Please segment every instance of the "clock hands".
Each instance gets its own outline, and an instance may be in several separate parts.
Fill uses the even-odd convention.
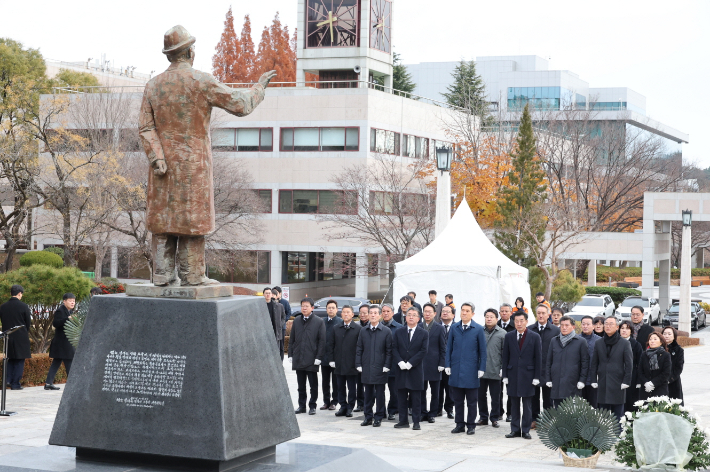
[[[328,11],[328,19],[324,21],[317,23],[317,26],[320,27],[325,25],[329,25],[331,40],[331,45],[333,44],[334,40],[333,27],[335,22],[337,22],[338,18],[333,16],[332,11]]]

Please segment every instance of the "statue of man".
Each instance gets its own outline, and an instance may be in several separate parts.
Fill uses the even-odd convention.
[[[146,218],[146,228],[152,232],[153,278],[154,285],[202,285],[219,283],[205,276],[205,237],[215,230],[215,217],[213,179],[213,167],[209,129],[212,108],[217,107],[237,116],[249,115],[264,99],[265,89],[276,73],[272,71],[264,73],[256,84],[249,89],[232,89],[219,82],[212,76],[192,68],[195,55],[194,39],[184,27],[178,25],[165,32],[163,50],[171,64],[166,71],[149,81],[145,88],[139,119],[139,133],[152,170],[148,178]]]

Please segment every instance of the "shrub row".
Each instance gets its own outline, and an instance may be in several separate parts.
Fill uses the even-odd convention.
[[[597,265],[597,282],[608,282],[610,276],[612,281],[623,281],[627,277],[642,277],[642,267],[627,267],[623,268],[603,266]],[[710,276],[710,268],[695,268],[691,269],[691,276]],[[671,279],[680,279],[680,269],[671,269]],[[588,273],[586,270],[582,277],[582,281],[588,281]],[[658,279],[659,271],[657,267],[654,271],[654,277]]]
[[[585,287],[586,294],[602,294],[609,295],[617,306],[627,297],[632,296],[638,296],[643,295],[641,291],[635,289],[614,287]]]
[[[32,354],[32,359],[26,359],[21,385],[26,387],[35,386],[41,386],[45,384],[46,379],[51,363],[50,355],[46,354]],[[63,363],[55,378],[55,383],[65,383],[67,376]],[[0,353],[0,378],[2,378],[3,364],[3,355]]]

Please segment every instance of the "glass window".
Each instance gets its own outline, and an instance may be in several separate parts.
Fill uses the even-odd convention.
[[[345,128],[321,128],[321,151],[341,151],[345,150]]]
[[[537,98],[542,98],[542,87],[535,87],[535,93],[534,97]]]
[[[377,148],[376,147],[376,142],[377,130],[373,128],[371,128],[370,133],[370,151],[372,152],[376,152]]]
[[[510,100],[514,98],[514,88],[510,87],[508,89],[507,95],[507,99]]]
[[[292,202],[293,198],[293,192],[290,190],[279,190],[279,213],[293,213],[293,206]]]
[[[251,129],[247,128],[237,129],[237,151],[259,151],[259,129],[257,128]]]
[[[342,197],[342,192],[336,191],[324,191],[322,189],[319,193],[318,209],[318,213],[325,214],[333,214],[337,212],[338,207],[343,204]]]
[[[293,190],[293,213],[317,213],[318,197],[318,191],[314,190]]]
[[[345,147],[346,151],[355,151],[359,150],[359,128],[346,128],[346,143]]]
[[[269,188],[265,190],[256,190],[257,195],[261,202],[261,212],[267,213],[271,213],[272,209],[272,192]]]
[[[273,132],[271,128],[262,128],[260,134],[260,151],[273,151]]]
[[[319,128],[294,128],[294,151],[319,151]]]
[[[293,128],[283,128],[281,131],[281,151],[293,151],[294,143],[294,132]]]
[[[270,281],[270,255],[271,255],[269,251],[257,251],[257,283],[264,283],[268,284]]]
[[[217,129],[213,130],[212,135],[212,148],[217,151],[234,151],[235,147],[235,129],[228,128],[226,129]]]
[[[423,152],[422,145],[423,138],[417,137],[415,140],[415,153],[416,157],[420,158],[423,154],[421,153]]]
[[[399,155],[400,135],[397,133],[390,131],[375,129],[374,132],[375,143],[373,152],[378,152],[378,153]],[[371,151],[373,148],[372,143],[371,145]],[[371,130],[371,135],[373,134]]]

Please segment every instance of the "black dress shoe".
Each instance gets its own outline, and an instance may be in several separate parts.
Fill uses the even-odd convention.
[[[499,428],[500,426],[498,421],[492,421],[491,425],[495,428]]]
[[[336,405],[330,405],[328,409],[329,410],[334,410],[336,409]]]
[[[346,414],[344,415],[348,418],[353,417],[353,410],[347,410]]]
[[[452,412],[447,412],[447,418],[450,419],[454,419],[454,416]]]
[[[439,417],[443,416],[443,412],[442,411],[438,411],[436,416]]]
[[[305,407],[299,407],[295,410],[295,414],[299,414],[306,413],[306,411]],[[47,385],[46,384],[45,389],[49,389]]]
[[[387,418],[389,421],[390,419],[390,421],[395,419],[395,415],[393,414],[389,414]]]
[[[414,423],[412,429],[415,430],[421,430],[420,424],[418,423]]]
[[[426,420],[430,423],[435,423],[435,421],[436,421],[434,417],[430,417]]]
[[[393,426],[395,427],[393,428],[409,428],[410,426],[411,425],[407,422],[399,422]]]
[[[307,413],[310,415],[315,415],[316,413],[316,409],[314,408],[310,408],[309,412]]]
[[[25,388],[21,386],[18,387],[11,387],[11,390],[22,390]],[[58,390],[59,390],[59,388],[55,388]]]
[[[56,385],[50,384],[45,384],[44,389],[47,390],[60,390],[60,388],[55,386]]]
[[[509,416],[506,416],[506,420],[504,421],[508,422],[511,422],[512,420],[512,419],[511,415],[507,415]]]
[[[467,435],[474,435],[475,433],[475,427],[469,427],[466,432]]]
[[[529,440],[533,439],[532,438],[530,434],[528,433],[523,433],[522,436],[522,438]]]
[[[339,417],[344,416],[346,415],[347,411],[345,408],[340,408],[335,414],[335,416]]]
[[[362,426],[369,426],[373,424],[373,420],[371,419],[366,419],[359,425]]]
[[[358,406],[351,411],[356,412],[362,412],[363,410],[363,408],[359,406]]]
[[[408,410],[408,413],[411,417],[412,413],[412,409],[410,407]]]
[[[465,432],[465,429],[464,425],[458,425],[450,432],[454,434],[461,433]]]
[[[484,420],[482,419],[478,421],[477,420],[476,425],[489,425],[488,420]]]
[[[381,420],[375,420],[373,423],[373,427],[380,427],[381,425]]]
[[[506,438],[512,438],[521,437],[521,433],[519,432],[512,432],[510,433],[505,435]]]

